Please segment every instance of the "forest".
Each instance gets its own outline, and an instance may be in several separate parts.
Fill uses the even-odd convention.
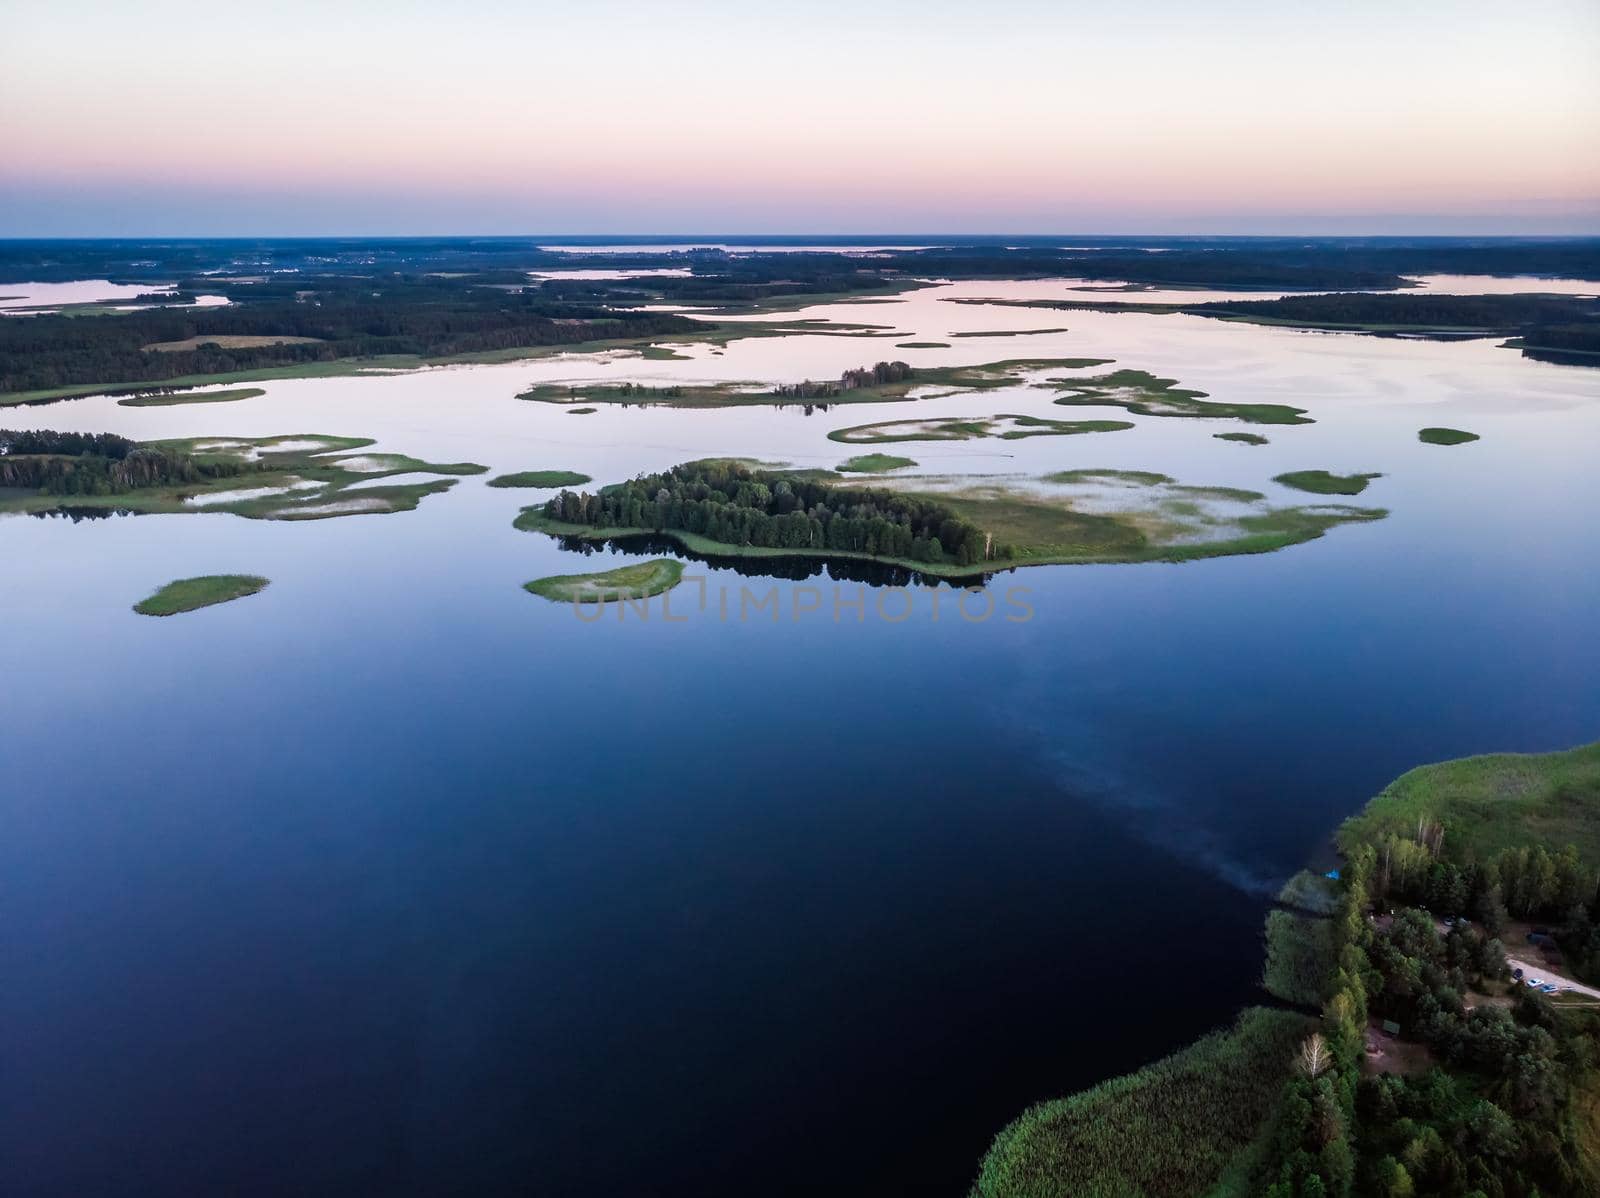
[[[1009,548],[992,546],[986,532],[934,501],[884,490],[840,485],[758,470],[730,461],[693,462],[591,493],[565,490],[545,503],[544,515],[553,521],[599,528],[686,532],[728,545],[825,553],[830,551],[922,562],[966,565],[1011,555]]]
[[[849,391],[910,379],[914,373],[913,368],[903,361],[886,362],[880,361],[873,366],[846,370],[837,381],[815,382],[808,380],[795,384],[781,384],[773,387],[773,394],[788,399],[814,399],[835,397]]]
[[[462,284],[458,281],[393,276],[360,280],[299,279],[263,284],[212,284],[207,289],[241,297],[231,305],[201,308],[164,307],[102,316],[43,315],[0,320],[0,391],[24,391],[82,384],[120,384],[350,358],[403,354],[428,357],[700,330],[704,326],[673,314],[617,312],[597,307],[550,303],[533,294]],[[208,337],[277,336],[315,339],[295,343],[226,348],[202,343],[190,349],[153,350],[146,346]]]
[[[0,430],[0,488],[27,489],[54,495],[114,495],[141,488],[175,485],[236,476],[255,467],[248,462],[221,460],[198,461],[186,454],[147,446],[110,434],[90,434],[69,432]]]
[[[1320,321],[1343,324],[1382,324],[1492,328],[1512,328],[1600,315],[1600,305],[1589,299],[1532,295],[1487,295],[1334,293],[1261,300],[1231,300],[1195,305],[1185,310],[1213,314],[1234,313],[1309,322]]]

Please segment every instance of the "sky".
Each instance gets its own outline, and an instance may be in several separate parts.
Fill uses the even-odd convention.
[[[0,237],[687,233],[922,233],[1600,234],[1600,0],[1142,0],[1086,4],[1063,0],[818,0],[779,6],[736,0],[501,2],[154,0],[0,0]]]

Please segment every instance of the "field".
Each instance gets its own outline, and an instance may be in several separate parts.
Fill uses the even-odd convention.
[[[1509,754],[1475,756],[1420,767],[1401,776],[1340,828],[1337,837],[1340,849],[1348,853],[1358,844],[1373,842],[1386,833],[1413,834],[1420,820],[1437,820],[1445,826],[1444,854],[1456,860],[1469,853],[1482,860],[1503,849],[1541,844],[1556,850],[1571,843],[1590,867],[1600,866],[1600,742],[1561,752],[1535,755]]]
[[[1215,1187],[1233,1161],[1249,1147],[1288,1077],[1296,1045],[1312,1024],[1294,1012],[1255,1008],[1245,1011],[1232,1029],[1214,1032],[1172,1056],[1068,1098],[1037,1104],[1000,1132],[982,1162],[971,1198],[1193,1198]]]
[[[149,597],[134,606],[133,611],[143,615],[161,617],[183,613],[253,595],[269,585],[269,580],[258,576],[238,575],[217,575],[178,580],[164,586]]]
[[[197,349],[204,345],[214,345],[224,349],[241,348],[254,348],[262,346],[321,343],[322,338],[308,336],[231,334],[227,335],[201,335],[175,341],[153,343],[141,347],[148,352],[183,352]]]

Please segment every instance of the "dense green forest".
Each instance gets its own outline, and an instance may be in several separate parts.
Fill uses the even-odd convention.
[[[0,488],[27,489],[54,495],[113,495],[142,488],[164,486],[235,476],[253,468],[250,463],[221,460],[200,461],[175,450],[147,446],[110,434],[0,430]]]
[[[221,287],[239,301],[224,307],[160,308],[100,316],[43,315],[0,320],[0,391],[25,391],[80,384],[129,383],[340,359],[402,354],[428,357],[690,331],[704,326],[672,314],[615,312],[602,308],[549,303],[536,295],[453,281],[394,276],[375,280],[298,280]],[[234,337],[289,337],[312,339],[293,343],[223,347]],[[152,349],[148,346],[199,340],[193,348]],[[221,344],[203,344],[206,337],[219,337]]]
[[[938,503],[885,490],[833,484],[758,470],[728,460],[690,463],[603,489],[598,493],[564,491],[544,504],[544,514],[551,520],[600,528],[683,531],[726,544],[801,551],[835,551],[922,562],[967,565],[1011,553],[1006,547],[992,547],[986,532]]]
[[[1600,304],[1585,299],[1525,295],[1368,294],[1338,293],[1252,301],[1232,300],[1196,305],[1184,310],[1209,315],[1237,315],[1253,318],[1270,318],[1310,324],[1402,326],[1481,329],[1507,332],[1538,326],[1600,318]]]
[[[1267,924],[1269,991],[1321,1013],[1272,1040],[1252,1018],[1162,1062],[1078,1095],[1032,1108],[996,1138],[974,1185],[974,1198],[1046,1198],[1082,1194],[1179,1194],[1220,1198],[1576,1198],[1600,1193],[1600,1006],[1581,993],[1547,995],[1512,973],[1507,953],[1558,962],[1551,970],[1595,981],[1600,956],[1600,743],[1561,753],[1467,758],[1412,770],[1339,828],[1342,867],[1332,882],[1307,871],[1286,886]],[[1239,1061],[1248,1054],[1256,1088],[1244,1086]],[[1243,1125],[1223,1112],[1251,1112]],[[1280,1091],[1268,1101],[1263,1083]]]

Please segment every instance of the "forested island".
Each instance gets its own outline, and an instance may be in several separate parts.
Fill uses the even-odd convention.
[[[1600,962],[1600,743],[1562,753],[1476,757],[1420,768],[1400,778],[1337,832],[1342,867],[1326,877],[1308,871],[1289,881],[1268,921],[1266,987],[1277,996],[1321,1010],[1318,1017],[1259,1009],[1175,1057],[1071,1098],[1035,1106],[1000,1134],[980,1167],[974,1198],[1062,1198],[1087,1193],[1334,1198],[1347,1195],[1544,1198],[1600,1193]]]
[[[651,534],[668,535],[691,553],[713,558],[806,558],[874,561],[933,577],[972,577],[1012,567],[1061,563],[1180,561],[1274,551],[1317,538],[1339,525],[1383,519],[1386,511],[1324,504],[1311,508],[1270,506],[1262,493],[1223,487],[1187,486],[1160,474],[1110,470],[1083,470],[1010,480],[885,479],[870,488],[842,473],[771,469],[729,459],[710,459],[589,492],[566,491],[522,512],[515,526],[582,543],[648,541]],[[1107,495],[1121,492],[1109,510],[1102,507]]]
[[[301,520],[413,510],[423,497],[449,489],[457,476],[484,473],[485,467],[472,463],[430,463],[402,454],[354,454],[373,443],[368,439],[309,434],[258,438],[193,438],[138,443],[112,434],[0,430],[0,512],[222,512],[256,519]],[[373,487],[387,478],[421,473],[440,476],[426,481],[402,481]]]

